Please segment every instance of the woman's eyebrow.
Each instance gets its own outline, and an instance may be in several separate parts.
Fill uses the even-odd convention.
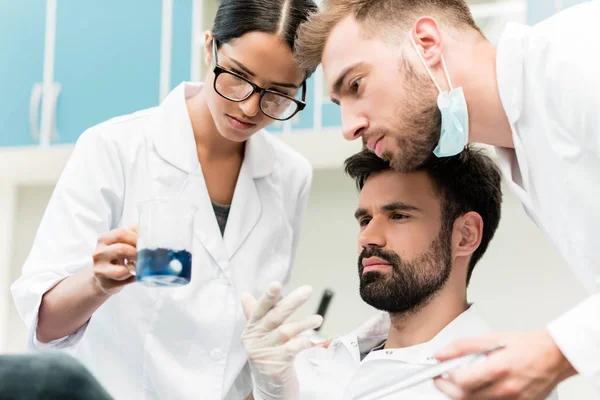
[[[228,58],[233,62],[233,63],[237,65],[237,67],[252,77],[256,76],[253,72],[240,62],[231,57]],[[298,85],[291,83],[287,83],[271,82],[272,85],[277,86],[288,88],[293,88],[298,89],[299,87]]]

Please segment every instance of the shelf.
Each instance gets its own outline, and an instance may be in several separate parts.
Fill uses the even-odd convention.
[[[56,183],[74,147],[73,145],[53,145],[49,147],[24,147],[4,148],[0,149],[0,180],[17,184],[52,184]],[[296,131],[292,133],[272,134],[295,149],[307,158],[315,170],[332,169],[341,169],[345,159],[361,149],[362,145],[360,140],[349,142],[343,138],[339,129],[326,129],[317,133],[313,131]],[[492,146],[476,145],[483,148],[494,160],[496,156]]]
[[[273,135],[280,139],[295,149],[301,154],[308,159],[314,169],[335,169],[342,168],[345,159],[359,151],[362,146],[362,142],[358,140],[350,142],[342,138],[341,127],[334,129],[325,129],[317,133],[310,131],[293,131],[293,133],[275,134]]]
[[[17,184],[55,184],[73,151],[74,145],[53,145],[49,147],[16,147],[0,149],[0,180]],[[345,159],[349,156],[360,150],[361,145],[360,141],[349,142],[343,139],[339,129],[317,132],[298,132],[274,135],[297,150],[306,157],[315,169],[322,169],[341,168]]]
[[[49,147],[37,147],[39,146],[25,147],[0,148],[0,180],[4,182],[9,182],[18,185],[52,184],[56,183],[74,147],[73,145],[53,145]]]

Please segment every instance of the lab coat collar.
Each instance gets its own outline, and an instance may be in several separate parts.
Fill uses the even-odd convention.
[[[524,64],[526,40],[531,31],[531,27],[513,22],[507,24],[505,29],[500,38],[497,50],[496,67],[498,88],[501,101],[511,127],[514,149],[495,147],[498,158],[498,164],[510,188],[524,204],[526,213],[540,226],[539,218],[535,215],[533,201],[529,192],[530,186],[529,170],[521,138],[516,126],[522,114],[524,97]]]
[[[370,352],[388,337],[389,326],[385,318],[381,317],[381,323],[375,326],[370,333],[360,337],[353,333],[341,337],[333,341],[330,346],[334,353],[332,357],[336,357],[335,352],[345,351],[350,353],[357,364],[361,362],[361,354],[367,354],[363,361],[378,359],[389,359],[412,364],[436,364],[434,354],[454,340],[464,337],[484,333],[490,330],[487,324],[478,313],[472,304],[468,309],[453,320],[429,341],[414,346]]]
[[[199,165],[197,156],[195,139],[190,118],[186,104],[187,99],[196,95],[202,90],[204,85],[200,83],[183,82],[169,93],[160,106],[159,120],[155,126],[150,127],[153,132],[153,140],[157,151],[163,159],[178,168],[189,173],[196,171]],[[256,133],[247,140],[244,159],[244,164],[248,164],[248,173],[253,178],[258,178],[270,175],[274,167],[275,155],[265,136],[269,134],[263,130]]]
[[[194,136],[190,118],[187,110],[186,99],[198,94],[204,85],[184,82],[172,91],[161,104],[158,121],[154,120],[149,128],[153,130],[156,150],[165,161],[188,174],[188,176],[182,185],[181,196],[199,206],[195,223],[195,234],[221,268],[226,277],[230,277],[228,262],[238,250],[257,224],[262,212],[262,206],[255,180],[270,175],[274,169],[275,155],[264,131],[257,132],[247,141],[244,158],[236,184],[230,212],[224,234],[222,238],[207,189],[202,170],[198,161]],[[166,182],[172,179],[169,171],[163,171],[164,176],[156,179]]]
[[[500,38],[497,48],[496,61],[497,81],[498,89],[502,104],[510,124],[514,125],[521,115],[523,104],[523,79],[524,39],[529,32],[530,27],[520,24],[511,22],[507,24]]]
[[[153,126],[148,127],[153,131],[153,139],[156,150],[161,157],[169,163],[182,170],[189,173],[196,171],[199,165],[197,156],[195,139],[193,133],[192,125],[186,104],[186,99],[198,93],[202,89],[202,84],[190,84],[182,83],[170,92],[160,105],[156,121],[152,121]]]

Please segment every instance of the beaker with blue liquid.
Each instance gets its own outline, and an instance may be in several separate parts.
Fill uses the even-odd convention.
[[[194,219],[197,208],[186,201],[165,199],[166,200],[151,200],[140,203],[139,209],[136,270],[136,281],[152,286],[179,286],[188,284],[191,279]]]

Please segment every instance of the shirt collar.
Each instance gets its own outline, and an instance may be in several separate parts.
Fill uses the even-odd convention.
[[[361,354],[369,353],[365,360],[386,358],[413,364],[432,364],[437,362],[433,355],[454,340],[469,335],[475,335],[488,332],[489,328],[487,324],[479,314],[472,304],[468,309],[458,316],[445,327],[431,340],[417,345],[404,348],[388,349],[370,352],[377,346],[386,339],[389,331],[389,318],[380,317],[380,323],[376,324],[365,335],[359,336],[355,333],[348,334],[332,341],[331,346],[334,352],[341,351],[349,351],[355,361],[359,363],[361,359]]]
[[[477,311],[475,307],[472,304],[469,308],[453,320],[432,339],[428,342],[425,343],[429,349],[429,353],[433,354],[439,351],[453,341],[457,339],[465,336],[465,334],[469,335],[476,335],[484,333],[490,330],[488,325]]]
[[[153,134],[153,141],[159,155],[174,166],[187,172],[193,172],[199,167],[193,130],[186,103],[187,99],[196,95],[202,90],[204,85],[200,83],[183,82],[170,92],[160,105],[156,120],[149,121],[148,128]],[[247,140],[244,158],[244,164],[248,164],[253,178],[268,176],[274,170],[275,154],[266,136],[267,132],[262,130],[257,132]]]

